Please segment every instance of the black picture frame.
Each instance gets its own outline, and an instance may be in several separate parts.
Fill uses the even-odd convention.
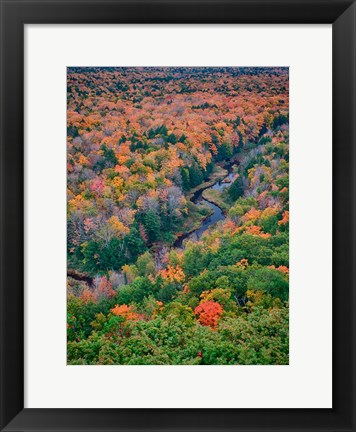
[[[356,420],[355,291],[354,269],[355,251],[355,173],[356,161],[355,130],[356,8],[354,0],[207,0],[181,1],[175,0],[87,1],[1,0],[1,216],[1,299],[1,335],[0,340],[1,370],[1,430],[6,431],[100,431],[216,431],[220,430],[253,431],[355,431]],[[24,409],[24,25],[29,23],[43,24],[60,23],[234,23],[332,23],[333,77],[333,189],[333,273],[333,409]]]

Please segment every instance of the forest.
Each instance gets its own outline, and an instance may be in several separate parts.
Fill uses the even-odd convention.
[[[273,67],[71,67],[67,69],[67,365],[285,365],[289,362],[289,68]]]

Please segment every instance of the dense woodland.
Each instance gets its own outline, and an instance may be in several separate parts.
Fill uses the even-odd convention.
[[[232,364],[288,364],[289,232],[289,82],[287,68],[69,68],[67,79],[67,225],[68,267],[67,290],[67,364],[193,365]],[[207,227],[200,237],[193,235],[212,213],[211,202],[223,210],[223,219]],[[218,189],[211,188],[217,182],[227,182],[226,187]],[[195,198],[199,192],[203,198],[199,203]]]

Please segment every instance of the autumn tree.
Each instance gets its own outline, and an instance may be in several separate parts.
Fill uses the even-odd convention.
[[[198,320],[202,325],[211,327],[211,328],[215,329],[217,325],[223,311],[222,307],[219,303],[212,300],[202,302],[202,303],[194,309],[194,313],[198,316]]]

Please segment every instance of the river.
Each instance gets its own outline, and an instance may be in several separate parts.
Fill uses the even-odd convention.
[[[183,246],[183,242],[187,239],[194,240],[198,240],[202,235],[209,227],[222,220],[226,218],[221,208],[215,204],[205,199],[202,195],[204,190],[212,189],[215,190],[223,190],[229,186],[233,180],[234,174],[232,170],[233,166],[234,165],[230,164],[225,167],[228,171],[228,175],[211,186],[207,188],[203,188],[197,191],[191,198],[192,202],[199,206],[203,204],[207,205],[213,212],[210,216],[203,220],[201,226],[197,229],[188,233],[181,235],[174,243],[174,247],[180,248]]]
[[[223,190],[230,186],[235,174],[233,172],[233,164],[231,163],[223,167],[228,170],[228,175],[207,188],[201,188],[192,195],[191,200],[194,203],[199,206],[205,204],[212,210],[212,214],[202,221],[200,227],[193,231],[184,234],[177,238],[177,239],[174,243],[174,247],[182,249],[183,243],[186,239],[194,240],[198,240],[209,227],[226,218],[221,208],[215,204],[205,199],[202,195],[204,190],[210,189],[217,190]],[[86,274],[78,272],[74,270],[67,270],[67,275],[72,278],[80,282],[86,282],[89,286],[93,286],[93,278]]]

